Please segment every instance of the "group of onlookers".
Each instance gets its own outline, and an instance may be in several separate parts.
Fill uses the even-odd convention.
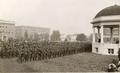
[[[120,72],[120,61],[116,62],[115,58],[114,60],[113,58],[112,64],[111,62],[108,66],[108,72]]]

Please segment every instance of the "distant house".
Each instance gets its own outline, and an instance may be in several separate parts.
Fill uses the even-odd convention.
[[[62,34],[61,37],[61,41],[65,41],[72,42],[76,42],[76,40],[77,34],[69,34],[65,35],[67,34]]]
[[[61,37],[61,41],[65,41],[66,37],[66,34],[61,34],[60,39]]]

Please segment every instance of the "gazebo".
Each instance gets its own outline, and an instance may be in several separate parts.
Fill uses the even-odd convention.
[[[118,5],[115,5],[105,8],[102,10],[96,15],[91,23],[93,24],[93,37],[92,48],[92,52],[94,53],[106,55],[117,55],[118,53],[118,51],[120,47],[120,42],[119,44],[120,38],[120,6]]]

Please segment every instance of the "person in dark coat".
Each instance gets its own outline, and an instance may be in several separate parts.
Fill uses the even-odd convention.
[[[110,65],[109,63],[108,72],[117,72],[117,68],[115,64],[111,63]]]

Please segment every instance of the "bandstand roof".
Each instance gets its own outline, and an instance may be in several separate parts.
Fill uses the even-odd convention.
[[[105,8],[98,13],[95,17],[96,18],[103,16],[107,16],[116,15],[120,15],[120,6],[118,5],[112,5],[114,6],[110,6],[106,8]]]

